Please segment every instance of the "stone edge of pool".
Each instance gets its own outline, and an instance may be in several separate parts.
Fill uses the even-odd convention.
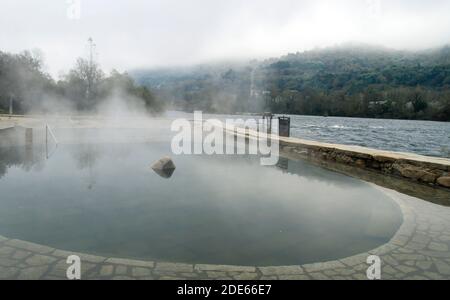
[[[440,188],[445,190],[450,191],[450,159],[444,158],[426,156],[410,153],[388,151],[356,146],[327,143],[307,140],[291,137],[278,137],[281,151],[290,153],[299,158],[303,158],[327,161],[354,167],[355,168],[369,170],[384,175],[394,176],[411,182]],[[247,138],[257,138],[260,134],[254,130],[238,128],[225,129],[226,132],[238,136],[244,136]]]
[[[365,253],[337,260],[303,265],[266,267],[194,264],[143,261],[119,258],[111,258],[60,250],[46,246],[0,236],[0,279],[66,279],[66,270],[68,266],[66,259],[69,255],[78,254],[82,261],[82,279],[235,279],[239,280],[266,279],[284,279],[288,280],[311,279],[367,279],[366,272],[368,265],[365,261],[369,255],[382,255],[383,279],[445,279],[450,277],[450,255],[447,244],[450,240],[450,236],[444,230],[450,230],[450,224],[445,223],[446,227],[427,232],[432,238],[427,236],[417,223],[416,219],[424,217],[404,203],[406,196],[393,191],[378,187],[388,194],[400,206],[403,216],[403,223],[388,243]],[[360,169],[367,169],[367,164],[362,165],[358,159],[372,160],[391,163],[404,163],[424,169],[438,168],[447,176],[450,169],[450,160],[417,155],[376,150],[361,147],[338,145],[308,141],[292,138],[280,138],[281,150],[297,157],[318,157],[322,161],[330,160],[342,165],[353,165]],[[427,220],[430,224],[436,220],[434,215]],[[250,138],[251,133],[246,130],[245,135]],[[29,124],[18,124],[27,127],[34,127]],[[431,188],[426,185],[420,185],[424,188]],[[436,223],[435,228],[442,225]],[[412,169],[412,174],[417,169]]]
[[[369,266],[366,261],[369,255],[383,256],[383,279],[399,279],[432,263],[435,258],[449,257],[448,252],[428,251],[427,259],[423,254],[412,254],[414,249],[427,247],[421,244],[420,235],[416,233],[415,214],[400,198],[396,192],[372,185],[384,192],[400,207],[403,217],[403,221],[398,230],[388,243],[367,252],[336,260],[301,265],[281,266],[243,266],[175,263],[171,262],[159,262],[107,257],[61,250],[50,247],[16,239],[12,239],[0,236],[0,279],[38,280],[36,279],[59,280],[66,280],[66,272],[68,265],[65,261],[69,255],[78,255],[81,259],[81,279],[109,279],[128,280],[141,279],[146,280],[155,279],[164,280],[179,279],[192,280],[203,279],[220,280],[307,280],[342,279],[367,280],[366,271]],[[421,279],[442,279],[450,274],[450,268],[442,273],[427,272],[433,275]],[[417,267],[402,265],[398,262],[403,259],[413,260]],[[390,254],[394,249],[404,253],[402,258],[397,254]],[[444,260],[438,264],[447,264]]]

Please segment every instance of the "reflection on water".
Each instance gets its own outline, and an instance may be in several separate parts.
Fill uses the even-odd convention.
[[[173,156],[178,171],[169,179],[163,179],[151,170],[150,163],[171,152],[167,143],[135,144],[61,145],[49,160],[27,160],[26,149],[10,148],[1,158],[1,164],[9,170],[0,180],[0,234],[53,246],[62,249],[107,255],[169,261],[249,265],[289,265],[334,259],[366,251],[388,241],[401,224],[401,214],[398,207],[382,193],[363,182],[316,167],[307,163],[282,159],[278,166],[260,167],[258,157],[238,156]]]
[[[4,176],[7,173],[8,169],[14,167],[19,168],[25,171],[30,171],[32,170],[37,171],[41,170],[44,166],[44,160],[45,156],[44,148],[35,146],[33,147],[0,147],[0,178]]]
[[[87,185],[88,189],[92,189],[96,183],[96,177],[97,175],[95,169],[96,162],[101,158],[101,152],[99,148],[98,144],[80,144],[71,153],[76,165],[77,169],[82,171],[86,169],[88,174],[85,178]]]

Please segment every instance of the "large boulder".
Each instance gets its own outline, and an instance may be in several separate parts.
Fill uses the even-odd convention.
[[[159,175],[164,178],[170,178],[174,172],[175,168],[176,168],[175,165],[170,157],[166,156],[165,156],[155,162],[151,165],[151,168]]]

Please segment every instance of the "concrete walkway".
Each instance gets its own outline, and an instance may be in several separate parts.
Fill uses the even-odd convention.
[[[140,279],[225,279],[248,280],[280,279],[295,280],[322,279],[367,280],[366,271],[368,267],[366,260],[369,255],[379,255],[382,262],[382,279],[450,279],[450,208],[436,205],[389,190],[380,188],[386,193],[401,207],[404,221],[399,230],[389,242],[374,250],[354,256],[333,261],[302,265],[265,267],[192,264],[142,261],[73,253],[19,240],[0,237],[0,279],[50,279],[61,280],[66,279],[67,257],[74,254],[79,255],[81,259],[82,279],[123,279],[127,280]]]

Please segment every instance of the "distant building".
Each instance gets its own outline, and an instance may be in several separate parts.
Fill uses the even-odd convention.
[[[383,105],[387,104],[388,101],[384,100],[386,101],[370,101],[369,103],[369,107],[375,107],[373,106]]]

